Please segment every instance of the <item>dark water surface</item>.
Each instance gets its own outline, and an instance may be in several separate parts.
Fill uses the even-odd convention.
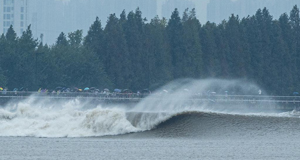
[[[264,160],[283,159],[299,159],[300,155],[299,149],[300,145],[300,119],[296,117],[251,116],[195,112],[176,114],[171,118],[160,124],[154,129],[147,131],[114,136],[75,138],[45,138],[23,137],[0,137],[1,144],[0,149],[1,159],[22,159],[35,160],[39,159],[43,160],[52,159],[71,160],[98,159],[196,159],[260,159]]]
[[[66,160],[71,159],[75,160],[94,159],[179,159],[250,159],[299,159],[299,140],[279,140],[275,141],[271,140],[256,140],[252,139],[228,140],[214,140],[172,139],[125,139],[113,138],[109,139],[101,138],[46,138],[28,138],[20,137],[18,138],[1,138],[2,144],[0,148],[1,159],[26,159],[30,160],[37,159],[59,159]]]

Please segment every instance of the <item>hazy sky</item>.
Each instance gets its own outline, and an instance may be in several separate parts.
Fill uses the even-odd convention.
[[[206,8],[208,3],[210,0],[189,0],[195,3],[196,4],[197,12],[198,19],[203,23],[206,22],[206,18],[207,12]],[[158,0],[158,9],[157,13],[158,15],[162,15],[161,10],[162,12],[162,5],[168,0]],[[182,12],[184,11],[179,11]]]
[[[198,17],[201,22],[205,23],[207,18],[207,12],[206,8],[208,3],[210,0],[188,0],[195,3],[196,4],[197,12]],[[157,0],[157,6],[158,10],[157,11],[157,15],[162,15],[162,8],[163,10],[162,5],[168,0]],[[55,0],[57,1],[68,2],[73,0]],[[126,5],[127,4],[124,4],[124,8]],[[231,0],[234,1],[236,0]],[[119,0],[121,1],[123,0]],[[181,10],[180,12],[182,12]]]
[[[207,5],[210,0],[192,0],[196,5],[196,6],[198,10],[197,9],[198,15],[198,17],[201,23],[205,23],[207,20]]]
[[[31,24],[34,35],[38,38],[42,33],[44,36],[44,42],[51,44],[53,44],[60,33],[61,32],[69,33],[81,28],[86,33],[89,27],[94,21],[97,15],[101,20],[103,27],[105,27],[108,15],[115,12],[118,17],[124,8],[128,14],[129,11],[135,10],[139,5],[144,17],[145,16],[149,20],[153,18],[158,14],[160,17],[165,16],[168,20],[175,7],[178,8],[181,16],[186,6],[192,9],[191,6],[196,7],[197,17],[203,25],[208,20],[218,23],[227,18],[233,13],[238,14],[242,17],[255,14],[255,11],[260,8],[267,6],[270,10],[271,15],[274,15],[274,18],[278,19],[279,15],[285,12],[289,13],[295,3],[300,4],[300,0],[28,0],[30,6],[28,10],[28,24]],[[209,15],[207,11],[208,3],[210,7],[209,11]],[[232,1],[239,1],[234,3],[229,3]]]
[[[115,12],[117,16],[125,9],[127,13],[132,10],[135,10],[139,5],[145,5],[140,7],[141,11],[143,12],[143,16],[146,16],[148,20],[153,19],[156,15],[163,16],[163,11],[164,11],[170,14],[164,16],[169,19],[171,14],[175,8],[169,5],[168,9],[162,7],[168,0],[157,0],[157,5],[155,8],[148,3],[155,2],[155,0],[41,0],[29,0],[33,7],[30,9],[32,9],[29,13],[29,23],[32,24],[32,29],[35,36],[39,37],[40,33],[44,35],[44,42],[52,44],[56,39],[60,32],[68,33],[74,31],[78,29],[82,29],[86,33],[89,27],[93,22],[97,15],[101,20],[103,27],[105,26],[108,15]],[[206,23],[207,12],[206,7],[209,0],[182,0],[183,4],[186,2],[193,2],[195,6],[197,12],[197,16],[201,23]],[[36,13],[37,21],[33,22],[32,19]],[[153,11],[145,10],[149,5],[149,8],[154,8]],[[182,16],[183,10],[181,6],[180,13]],[[179,3],[174,6],[180,8]],[[175,0],[169,0],[173,2]],[[140,4],[136,4],[137,2]]]

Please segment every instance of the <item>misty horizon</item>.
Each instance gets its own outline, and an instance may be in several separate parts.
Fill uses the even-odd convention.
[[[6,29],[0,27],[0,34],[4,33],[10,24],[14,24],[14,28],[17,28],[16,33],[20,36],[22,32],[26,29],[28,25],[31,25],[31,29],[35,38],[41,39],[40,35],[43,34],[43,42],[51,45],[55,42],[58,36],[61,32],[68,33],[78,30],[83,30],[85,36],[91,24],[95,21],[96,17],[100,18],[103,28],[106,25],[107,17],[111,14],[115,13],[118,18],[124,9],[127,13],[134,11],[138,8],[141,10],[143,16],[147,19],[146,23],[156,16],[169,19],[175,8],[177,8],[181,16],[186,8],[192,9],[195,8],[197,16],[201,24],[205,24],[208,21],[213,22],[218,24],[229,18],[231,14],[239,15],[240,18],[254,15],[259,8],[267,7],[274,19],[278,19],[281,14],[286,13],[288,14],[294,5],[300,4],[297,0],[290,0],[286,1],[276,0],[254,0],[250,2],[246,0],[204,0],[200,1],[194,0],[146,0],[142,1],[136,0],[123,0],[121,5],[118,0],[92,0],[88,1],[78,0],[46,0],[42,1],[36,0],[25,0],[26,5],[27,5],[23,29],[15,25],[19,23],[16,19],[10,23],[6,22],[7,24]],[[0,8],[0,17],[5,17],[1,15],[2,10]],[[0,0],[0,4],[5,2],[4,0]],[[14,6],[16,9],[16,4]]]

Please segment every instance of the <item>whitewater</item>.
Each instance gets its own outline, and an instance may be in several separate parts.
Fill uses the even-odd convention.
[[[112,104],[108,105],[98,104],[93,104],[88,101],[81,101],[76,98],[64,101],[54,102],[50,98],[40,100],[34,95],[29,98],[17,103],[10,103],[0,109],[0,136],[15,136],[48,137],[89,137],[113,135],[118,135],[137,132],[142,132],[154,129],[160,124],[174,117],[191,113],[204,114],[215,113],[215,115],[226,114],[230,115],[259,116],[288,117],[294,117],[298,115],[293,112],[284,112],[280,113],[270,112],[259,112],[251,111],[245,106],[241,106],[234,108],[230,106],[222,107],[207,106],[207,104],[192,103],[188,100],[192,95],[203,90],[212,85],[221,85],[224,90],[229,86],[236,85],[241,82],[236,82],[215,80],[203,81],[181,80],[169,84],[163,87],[174,91],[170,93],[159,94],[159,98],[154,98],[150,96],[134,106],[126,107],[126,104]],[[248,87],[249,90],[252,86]],[[153,94],[157,96],[158,94]]]
[[[234,106],[222,104],[192,102],[190,98],[196,94],[205,92],[212,89],[220,93],[235,88],[245,93],[259,90],[260,88],[253,84],[244,82],[239,80],[233,81],[211,79],[207,80],[185,80],[173,81],[138,103],[129,105],[123,104],[98,104],[88,101],[83,101],[75,98],[63,101],[54,101],[50,98],[41,100],[34,95],[27,99],[17,102],[12,102],[0,107],[0,140],[5,144],[0,147],[0,154],[9,159],[53,159],[52,155],[59,150],[58,159],[99,159],[99,155],[104,159],[229,159],[297,159],[300,155],[296,150],[300,145],[300,112],[294,110],[288,111],[252,108],[246,105],[240,104]],[[15,154],[9,149],[18,150],[24,154]]]

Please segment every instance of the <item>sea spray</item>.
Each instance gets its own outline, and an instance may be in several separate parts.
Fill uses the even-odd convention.
[[[85,137],[94,136],[115,135],[141,131],[135,127],[126,119],[126,115],[124,110],[115,108],[107,109],[98,106],[92,109],[86,109],[82,108],[83,104],[82,104],[76,100],[71,101],[67,101],[59,106],[45,105],[45,103],[31,104],[24,102],[20,102],[17,109],[12,111],[10,107],[0,109],[0,136],[22,136],[45,137]],[[39,104],[43,104],[43,106],[37,105]]]
[[[158,89],[151,94],[128,111],[139,114],[130,114],[127,117],[134,125],[140,128],[148,130],[176,114],[186,112],[192,111],[205,112],[217,113],[232,114],[245,114],[261,112],[267,112],[260,109],[250,107],[245,104],[238,104],[234,106],[230,104],[222,103],[214,103],[214,96],[218,95],[225,96],[229,94],[256,94],[261,89],[257,85],[247,82],[240,80],[227,80],[209,79],[203,80],[183,79],[179,79],[181,80],[174,81]]]
[[[190,110],[209,109],[207,106],[211,107],[210,103],[214,101],[214,96],[218,95],[225,96],[229,94],[231,95],[242,94],[255,95],[260,88],[254,84],[247,82],[239,80],[228,80],[210,79],[202,80],[184,79],[174,81],[162,87],[154,92],[148,97],[143,100],[131,110],[138,111],[150,111],[175,112],[179,111]],[[241,111],[247,107],[240,107]],[[201,98],[205,98],[205,102],[203,99],[201,102]],[[162,92],[166,90],[168,92]]]
[[[151,130],[155,128],[160,124],[177,115],[190,112],[224,114],[249,115],[283,116],[290,116],[290,114],[281,114],[269,113],[263,110],[258,110],[243,104],[236,106],[232,106],[220,103],[218,104],[213,102],[214,95],[209,95],[212,93],[225,96],[225,94],[255,94],[261,88],[253,84],[237,80],[219,80],[215,79],[199,80],[186,79],[174,81],[168,84],[155,91],[135,105],[131,107],[125,107],[119,104],[101,105],[93,103],[88,100],[78,99],[59,100],[53,101],[52,97],[47,98],[34,95],[22,101],[16,102],[12,102],[0,109],[0,136],[22,136],[45,137],[86,137],[95,136],[116,135]],[[206,100],[202,100],[203,96]]]

